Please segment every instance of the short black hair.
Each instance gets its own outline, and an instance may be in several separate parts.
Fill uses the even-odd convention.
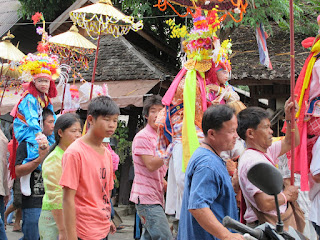
[[[154,95],[147,97],[144,101],[142,114],[144,115],[142,116],[147,116],[149,115],[149,111],[152,106],[157,105],[163,105],[162,102],[162,97],[159,95]]]
[[[257,129],[258,125],[260,124],[262,120],[266,119],[270,119],[270,117],[269,113],[265,110],[259,107],[249,107],[239,112],[238,117],[238,125],[237,132],[240,137],[244,140],[246,140],[246,132],[248,128]]]
[[[52,116],[55,114],[48,108],[44,108],[42,114],[43,121],[45,121],[46,120],[48,116]]]
[[[56,144],[58,145],[60,142],[61,137],[59,136],[58,131],[60,130],[64,131],[69,128],[75,123],[77,122],[81,123],[78,115],[74,113],[64,113],[66,114],[62,114],[57,120],[54,127],[54,133]]]
[[[100,97],[93,98],[90,103],[88,107],[87,115],[89,115],[94,116],[92,117],[96,119],[100,116],[115,115],[120,115],[120,110],[118,106],[110,97],[104,96],[98,96]]]
[[[217,131],[221,129],[223,125],[223,123],[232,119],[235,114],[235,110],[232,108],[226,105],[214,105],[210,107],[204,112],[204,114],[202,120],[202,130],[205,136],[207,136],[207,133],[209,129],[213,129]]]

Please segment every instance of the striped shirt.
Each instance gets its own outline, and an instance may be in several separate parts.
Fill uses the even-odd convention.
[[[131,191],[130,200],[131,201],[137,204],[140,202],[140,204],[157,204],[164,205],[164,190],[163,179],[165,176],[167,169],[165,165],[154,171],[150,172],[145,165],[141,157],[143,155],[148,155],[155,156],[156,151],[157,137],[157,133],[148,123],[147,126],[136,135],[133,141],[132,146],[132,159],[133,157],[135,175]]]

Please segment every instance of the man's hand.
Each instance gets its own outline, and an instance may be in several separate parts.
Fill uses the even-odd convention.
[[[110,224],[111,222],[110,229],[110,233],[113,235],[116,231],[116,227],[112,220],[111,220]]]
[[[291,186],[287,186],[284,190],[283,193],[284,193],[286,197],[288,202],[292,202],[296,201],[298,197],[298,192],[299,194],[298,189],[299,189],[298,186],[297,186],[289,185]]]
[[[166,193],[167,190],[167,182],[164,178],[163,180],[163,186],[164,184],[163,188]]]
[[[285,112],[285,119],[287,120],[291,120],[291,111],[294,106],[295,109],[295,114],[298,111],[299,107],[298,103],[296,101],[292,102],[291,97],[285,102],[284,108]]]
[[[39,145],[39,150],[38,148],[39,153],[39,157],[36,159],[34,161],[40,164],[41,164],[47,155],[49,151],[49,145]]]

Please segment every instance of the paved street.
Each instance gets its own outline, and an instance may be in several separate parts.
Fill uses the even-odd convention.
[[[124,227],[122,229],[117,231],[114,235],[110,235],[109,240],[132,240],[133,238],[133,231],[134,219],[134,215],[128,215],[130,216],[125,216],[121,217],[123,222],[120,226]],[[22,237],[23,234],[21,233],[12,232],[12,226],[7,226],[7,230],[6,231],[8,239],[9,240],[17,240]]]

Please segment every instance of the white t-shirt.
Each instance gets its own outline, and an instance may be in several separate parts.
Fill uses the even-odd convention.
[[[320,183],[316,183],[312,178],[313,177],[309,176],[310,187],[309,196],[311,203],[311,205],[310,209],[314,209],[314,211],[309,211],[309,220],[316,223],[319,227],[320,225]],[[320,172],[320,137],[319,137],[313,147],[312,152],[312,159],[310,167],[310,174],[315,175],[319,174]]]
[[[263,154],[262,152],[256,150],[250,149],[245,150],[245,152],[240,156],[238,169],[239,181],[242,192],[246,200],[250,202],[250,204],[246,203],[247,207],[244,217],[245,220],[249,223],[256,221],[258,219],[250,205],[255,207],[257,210],[261,211],[257,206],[254,197],[255,194],[263,192],[250,182],[247,177],[248,170],[253,166],[259,163],[266,163],[272,165],[278,164],[278,157],[280,153],[281,149],[281,141],[276,141],[267,149],[267,153]],[[284,213],[286,209],[286,204],[280,206],[280,213]],[[276,210],[273,210],[267,213],[277,215]],[[272,163],[267,159],[269,158],[272,162]],[[265,156],[267,154],[268,158]]]

